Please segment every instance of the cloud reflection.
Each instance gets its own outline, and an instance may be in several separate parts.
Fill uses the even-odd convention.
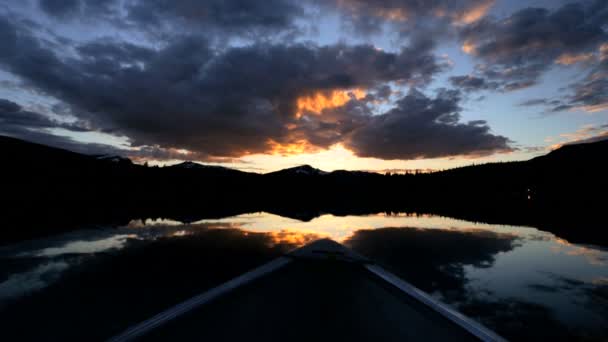
[[[437,293],[444,299],[455,300],[464,296],[466,292],[465,287],[467,281],[463,268],[464,264],[487,268],[492,266],[496,254],[500,252],[508,252],[514,248],[517,238],[514,234],[500,233],[477,229],[460,230],[452,229],[387,228],[371,230],[359,230],[349,239],[344,242],[356,251],[387,267],[422,289],[431,293]]]

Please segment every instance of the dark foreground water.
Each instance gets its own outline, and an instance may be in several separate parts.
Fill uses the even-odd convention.
[[[189,224],[166,220],[133,221],[125,227],[78,231],[49,238],[0,247],[0,340],[102,340],[160,311],[319,237],[330,237],[371,258],[420,288],[511,339],[608,340],[608,251],[600,247],[576,245],[535,228],[481,224],[441,217],[416,215],[322,216],[306,223],[265,213],[256,213],[215,220],[206,220]]]

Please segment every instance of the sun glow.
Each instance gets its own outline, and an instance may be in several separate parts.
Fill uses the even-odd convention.
[[[467,41],[464,42],[462,46],[462,51],[468,54],[474,54],[476,49],[475,45],[471,42],[467,40]]]
[[[284,156],[297,155],[305,153],[312,153],[317,151],[318,149],[307,141],[302,139],[291,143],[282,144],[272,139],[267,142],[270,147],[270,154]]]
[[[302,246],[315,240],[319,239],[323,237],[327,237],[327,235],[321,233],[313,230],[308,231],[304,230],[284,229],[280,229],[282,230],[267,232],[272,241],[272,245],[287,244],[297,246]]]
[[[348,90],[334,90],[327,92],[317,92],[312,95],[299,97],[297,100],[296,105],[297,109],[296,116],[298,118],[302,117],[305,113],[311,113],[317,115],[319,115],[326,109],[336,108],[344,105],[352,99],[356,99],[358,100],[362,99],[366,96],[366,92],[358,88]]]

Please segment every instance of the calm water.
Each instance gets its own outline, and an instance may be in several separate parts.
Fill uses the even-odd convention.
[[[536,228],[482,224],[440,217],[401,214],[339,217],[326,215],[304,222],[265,213],[256,213],[215,220],[205,220],[188,224],[167,220],[135,220],[125,227],[78,231],[49,238],[25,242],[0,248],[0,321],[6,323],[1,336],[30,340],[54,338],[60,340],[104,339],[159,311],[301,245],[320,237],[330,237],[373,259],[412,283],[511,339],[534,338],[608,340],[608,251],[600,247],[576,245]]]

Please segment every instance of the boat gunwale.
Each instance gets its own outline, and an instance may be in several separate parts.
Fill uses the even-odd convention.
[[[482,341],[488,342],[493,341],[501,342],[507,340],[486,327],[445,304],[380,266],[369,259],[361,256],[344,245],[329,239],[320,239],[293,250],[283,256],[274,259],[260,266],[191,298],[129,328],[120,334],[110,338],[107,342],[122,342],[131,341],[171,321],[240,287],[272,273],[299,259],[323,259],[340,261],[360,264],[363,269],[389,284],[417,302],[434,311]],[[319,245],[326,248],[325,252],[315,248]]]
[[[435,299],[428,294],[376,264],[372,263],[368,263],[364,265],[365,269],[379,277],[383,280],[392,285],[418,302],[433,310],[481,340],[486,342],[495,341],[508,341],[481,324],[441,302]]]

